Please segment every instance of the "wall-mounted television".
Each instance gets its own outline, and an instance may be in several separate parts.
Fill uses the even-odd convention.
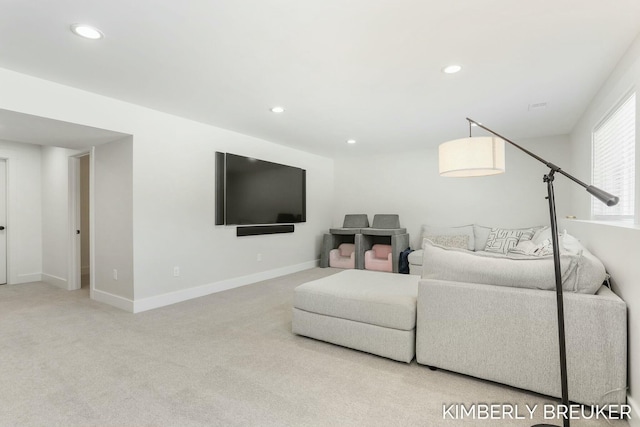
[[[216,202],[216,224],[239,225],[286,224],[306,222],[306,170],[299,168],[229,153],[216,153]]]

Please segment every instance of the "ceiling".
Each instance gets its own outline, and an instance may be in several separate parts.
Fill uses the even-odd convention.
[[[334,156],[416,149],[467,135],[467,115],[513,139],[569,133],[587,105],[640,31],[640,0],[540,0],[527,2],[508,0],[189,0],[29,0],[3,0],[0,24],[0,67],[10,69],[323,155]],[[86,23],[98,27],[106,36],[100,41],[84,40],[68,31],[72,23]],[[440,70],[448,64],[461,64],[463,71],[449,76]],[[282,115],[269,112],[276,105],[286,108]],[[530,104],[546,103],[547,108],[530,110]],[[345,141],[352,138],[358,143],[349,145]]]
[[[0,140],[12,141],[32,144],[61,147],[73,149],[82,149],[122,139],[127,136],[126,134],[41,117],[0,109]]]

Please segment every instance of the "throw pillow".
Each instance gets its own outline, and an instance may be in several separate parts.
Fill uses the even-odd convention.
[[[474,236],[474,232],[473,225],[462,226],[458,227],[434,227],[424,224],[421,228],[421,240],[424,240],[424,237],[429,236],[434,236],[465,235],[469,236],[468,244],[467,249],[471,251],[475,250]]]
[[[475,245],[474,251],[483,251],[486,245],[489,235],[491,231],[492,227],[488,227],[475,224],[473,226],[474,231]]]
[[[485,251],[490,252],[505,254],[510,250],[516,247],[520,239],[523,234],[523,230],[510,230],[506,229],[492,228],[485,247]],[[533,232],[530,238],[525,240],[529,240],[533,236]]]
[[[430,241],[434,244],[440,246],[448,248],[455,248],[468,250],[469,236],[467,235],[428,235],[424,238]]]
[[[539,244],[543,242],[544,240],[552,238],[551,237],[551,231],[549,226],[544,226],[537,229],[532,240],[534,243]]]
[[[552,241],[548,239],[538,244],[531,240],[520,240],[516,247],[508,251],[512,253],[529,256],[543,257],[548,256],[553,254]]]
[[[475,251],[484,251],[486,246],[487,241],[493,227],[488,227],[475,224],[473,226],[475,238]],[[518,231],[522,231],[523,233],[519,241],[528,240],[534,240],[536,235],[545,227],[539,226],[534,227],[517,229]]]
[[[520,236],[519,241],[525,241],[532,240],[537,230],[536,228],[532,228],[528,229],[521,229],[517,231],[522,231],[522,235]]]

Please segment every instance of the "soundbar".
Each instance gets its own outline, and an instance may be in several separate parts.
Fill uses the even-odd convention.
[[[284,224],[282,225],[277,225],[255,226],[240,226],[236,228],[237,237],[249,236],[256,235],[273,234],[286,233],[290,233],[294,232],[294,224]]]

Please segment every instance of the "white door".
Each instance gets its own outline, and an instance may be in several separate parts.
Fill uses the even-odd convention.
[[[7,284],[7,253],[6,208],[7,201],[6,198],[6,160],[2,159],[0,162],[0,284]]]

